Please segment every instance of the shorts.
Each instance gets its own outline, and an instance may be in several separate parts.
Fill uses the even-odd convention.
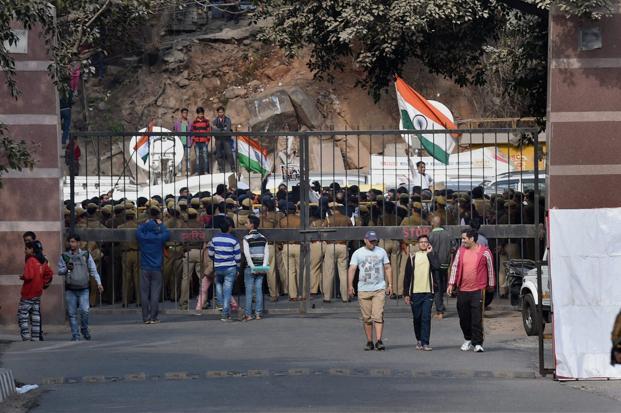
[[[358,298],[361,310],[363,323],[370,324],[373,322],[378,323],[383,323],[383,319],[385,299],[385,289],[373,291],[358,291]]]

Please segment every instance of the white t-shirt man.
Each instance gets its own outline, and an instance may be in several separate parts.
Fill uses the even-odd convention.
[[[384,265],[389,264],[389,259],[385,250],[379,246],[375,246],[373,250],[370,250],[366,247],[362,247],[355,251],[352,256],[350,261],[350,265],[354,265],[358,267],[359,272],[358,287],[358,291],[371,292],[386,289],[384,269]]]
[[[415,170],[414,172],[413,170],[413,174],[412,183],[413,181],[412,187],[416,186],[420,186],[422,190],[429,190],[433,183],[433,180],[430,175],[426,174],[422,174]]]

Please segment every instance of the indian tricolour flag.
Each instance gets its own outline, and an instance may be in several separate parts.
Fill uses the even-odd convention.
[[[402,79],[397,77],[395,83],[400,114],[400,130],[434,130],[457,129],[449,109],[441,103],[426,99],[412,88]],[[403,135],[403,139],[412,146],[412,139],[416,137],[420,140],[422,147],[435,159],[445,164],[449,164],[449,156],[457,147],[457,134],[431,133],[416,133],[412,135]]]
[[[149,156],[149,142],[150,137],[146,135],[144,135],[139,138],[136,142],[135,146],[134,147],[134,151],[136,151],[137,156],[142,159],[143,163],[147,163],[146,162]]]
[[[263,176],[271,172],[272,166],[268,156],[267,149],[263,147],[257,142],[245,136],[240,136],[237,140],[237,155],[240,165],[247,169],[248,171],[260,173]]]

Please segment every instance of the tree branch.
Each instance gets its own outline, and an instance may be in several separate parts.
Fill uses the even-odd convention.
[[[537,16],[546,21],[547,21],[548,17],[548,10],[543,9],[539,8],[534,4],[528,3],[522,0],[498,0],[502,3],[513,9],[520,11],[523,13]]]
[[[96,20],[109,5],[110,5],[111,1],[112,0],[107,0],[106,2],[97,12],[87,23],[84,27],[88,28],[91,24],[93,24]]]

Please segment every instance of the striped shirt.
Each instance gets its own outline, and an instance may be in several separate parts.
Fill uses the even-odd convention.
[[[256,230],[251,230],[248,235],[244,236],[243,241],[243,246],[244,254],[247,263],[250,268],[257,266],[267,266],[269,263],[269,256],[266,238]]]
[[[226,233],[220,233],[212,238],[208,245],[208,255],[214,262],[214,269],[221,270],[236,268],[239,266],[241,259],[240,245],[237,239],[233,235]]]

